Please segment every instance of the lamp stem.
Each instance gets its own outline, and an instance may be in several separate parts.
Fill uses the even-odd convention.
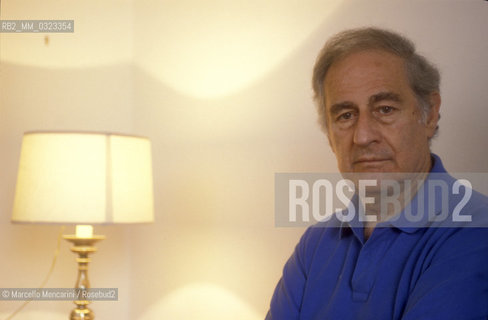
[[[90,283],[88,277],[88,265],[91,261],[89,255],[97,251],[97,248],[93,245],[98,241],[105,239],[105,237],[94,235],[89,238],[84,237],[82,238],[75,235],[64,235],[63,238],[75,245],[70,248],[72,252],[78,254],[76,260],[78,264],[78,273],[75,288],[82,290],[90,288]],[[90,301],[86,300],[75,300],[74,303],[77,307],[71,311],[70,320],[92,320],[95,318],[92,310],[87,307]]]

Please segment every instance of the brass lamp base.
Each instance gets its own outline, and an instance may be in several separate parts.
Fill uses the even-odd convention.
[[[98,235],[94,235],[90,237],[78,237],[75,235],[64,235],[63,238],[75,245],[70,248],[72,252],[78,254],[76,260],[78,263],[78,274],[75,289],[90,289],[90,284],[88,278],[88,265],[90,261],[89,254],[96,252],[97,248],[93,245],[99,241],[105,239],[105,236]],[[87,300],[81,300],[73,302],[77,307],[71,311],[70,320],[93,320],[95,317],[93,311],[86,306],[91,302]]]
[[[74,309],[73,309],[70,315],[70,320],[93,320],[94,318],[94,314],[92,310],[88,308],[80,309],[78,307]]]

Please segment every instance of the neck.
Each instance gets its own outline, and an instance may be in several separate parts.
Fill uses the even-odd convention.
[[[398,178],[383,180],[379,181],[379,186],[365,193],[359,195],[359,200],[363,215],[362,216],[365,222],[365,238],[368,238],[378,223],[386,221],[401,213],[404,209],[412,200],[426,179],[428,172],[421,172],[414,174],[409,174],[399,179]]]

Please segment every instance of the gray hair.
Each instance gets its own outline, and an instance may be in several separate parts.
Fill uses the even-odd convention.
[[[327,133],[327,116],[325,106],[325,100],[324,83],[327,72],[333,63],[345,57],[350,54],[364,50],[375,49],[383,50],[396,55],[404,59],[407,77],[411,87],[417,98],[424,122],[431,109],[431,105],[429,99],[430,94],[434,92],[439,92],[440,78],[440,74],[436,67],[425,58],[415,52],[415,46],[410,40],[399,34],[391,31],[372,27],[354,29],[346,30],[337,34],[328,40],[318,55],[313,71],[312,84],[314,92],[314,99],[317,106],[319,117],[319,122],[323,130]]]

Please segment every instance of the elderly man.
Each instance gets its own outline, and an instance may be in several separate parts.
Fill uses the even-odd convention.
[[[307,229],[284,268],[282,277],[276,287],[266,319],[331,319],[335,320],[356,319],[488,319],[488,229],[480,227],[488,212],[488,200],[474,190],[462,211],[469,213],[470,219],[457,219],[463,223],[455,224],[452,218],[454,209],[460,202],[460,194],[443,199],[432,189],[422,187],[437,175],[451,188],[458,182],[447,174],[439,157],[430,153],[430,141],[436,133],[441,101],[439,91],[439,72],[423,57],[417,54],[412,42],[395,33],[377,28],[365,28],[345,31],[330,39],[320,53],[314,69],[313,84],[320,121],[335,155],[340,172],[351,179],[357,186],[358,179],[377,179],[379,185],[370,192],[370,202],[356,195],[350,201],[359,206],[363,203],[363,219],[356,218],[346,221],[337,216]],[[419,185],[401,183],[396,192],[403,205],[399,208],[379,206],[385,195],[379,191],[385,180],[405,181],[406,177],[421,181]],[[434,213],[444,218],[436,220],[427,214],[426,198],[448,205]]]

